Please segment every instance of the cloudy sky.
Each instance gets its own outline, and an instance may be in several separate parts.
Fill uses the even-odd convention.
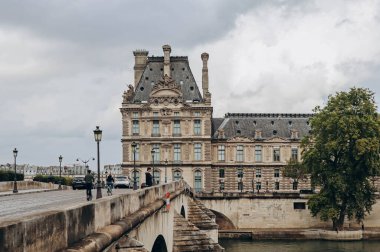
[[[210,89],[213,97],[214,117],[221,117],[228,112],[310,112],[317,105],[323,105],[328,95],[354,86],[370,88],[376,95],[376,101],[380,102],[380,1],[318,0],[303,1],[291,0],[238,0],[144,1],[111,0],[63,1],[39,0],[1,0],[0,5],[0,164],[13,162],[12,150],[15,146],[19,149],[18,162],[41,165],[58,165],[58,155],[64,156],[63,164],[73,164],[76,158],[87,159],[96,155],[96,146],[93,136],[93,130],[97,124],[103,129],[103,140],[101,144],[101,165],[121,163],[121,116],[119,111],[122,93],[133,80],[133,49],[148,49],[151,55],[162,55],[162,44],[172,45],[172,55],[187,55],[197,82],[201,84],[201,65],[200,54],[207,51],[210,55],[209,63]],[[95,168],[96,164],[92,162],[90,167]]]

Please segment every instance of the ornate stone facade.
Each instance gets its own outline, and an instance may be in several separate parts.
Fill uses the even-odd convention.
[[[121,111],[123,128],[122,132],[123,172],[133,180],[134,176],[133,169],[136,168],[136,179],[139,185],[145,182],[145,172],[147,167],[155,167],[155,180],[162,183],[183,178],[197,191],[226,191],[235,192],[295,191],[311,188],[309,180],[294,181],[282,175],[284,165],[292,158],[301,160],[300,140],[310,132],[309,119],[312,114],[265,114],[229,113],[223,118],[212,118],[211,93],[209,92],[208,63],[209,56],[206,52],[200,56],[203,62],[202,73],[202,96],[192,74],[187,57],[170,57],[171,47],[163,45],[164,57],[148,57],[148,52],[143,50],[135,51],[135,83],[124,93]],[[137,144],[135,152],[132,147],[133,142]]]

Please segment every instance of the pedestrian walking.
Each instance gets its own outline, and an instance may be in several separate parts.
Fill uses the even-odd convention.
[[[91,170],[88,170],[86,176],[85,175],[86,191],[87,201],[93,200],[92,199],[92,191],[91,191],[93,187],[94,178],[92,174],[91,175]]]
[[[152,186],[153,182],[152,174],[150,173],[151,169],[152,168],[148,167],[146,173],[145,172],[146,182],[146,187],[148,187]]]

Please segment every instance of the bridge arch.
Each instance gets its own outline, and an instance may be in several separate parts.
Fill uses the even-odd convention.
[[[167,247],[164,237],[162,235],[158,235],[153,245],[152,252],[167,252],[168,250],[167,251]]]
[[[184,206],[182,205],[180,213],[182,217],[186,218],[186,214]]]
[[[210,209],[215,215],[216,217],[215,221],[218,225],[219,226],[219,230],[227,230],[236,229],[236,228],[232,221],[226,216],[224,214],[214,210]]]

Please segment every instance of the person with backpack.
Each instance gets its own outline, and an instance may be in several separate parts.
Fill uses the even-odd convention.
[[[112,195],[112,191],[114,182],[115,181],[111,173],[107,176],[106,182],[107,184],[107,193],[108,195]]]

